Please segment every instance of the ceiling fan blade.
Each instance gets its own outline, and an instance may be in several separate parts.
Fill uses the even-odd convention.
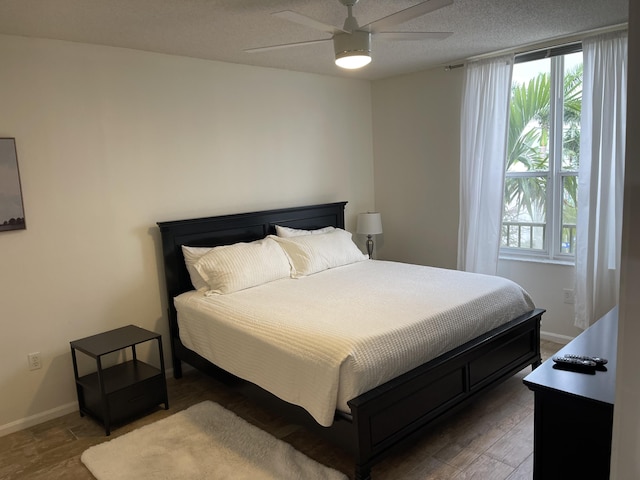
[[[341,33],[351,33],[344,30],[328,24],[323,23],[314,19],[292,11],[282,11],[271,14],[274,16],[305,26],[321,31],[332,34]]]
[[[387,40],[411,41],[426,40],[439,40],[444,39],[452,35],[454,32],[376,32],[376,38]]]
[[[320,40],[316,40],[301,42],[291,43],[261,47],[246,49],[245,48],[244,52],[249,53],[256,53],[268,51],[301,46],[305,46],[315,44],[327,42],[331,41],[333,39],[322,39]]]
[[[370,23],[360,28],[369,31],[373,33],[377,33],[389,27],[397,25],[452,4],[454,0],[428,0]]]

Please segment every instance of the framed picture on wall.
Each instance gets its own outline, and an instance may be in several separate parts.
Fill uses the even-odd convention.
[[[15,138],[0,138],[0,231],[17,230],[26,228],[25,218],[22,195],[18,165]]]

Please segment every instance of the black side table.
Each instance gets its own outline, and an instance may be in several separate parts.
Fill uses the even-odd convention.
[[[161,335],[133,325],[130,325],[70,342],[80,414],[92,416],[104,424],[106,436],[110,435],[111,425],[141,413],[163,403],[166,409],[169,409]],[[152,340],[156,340],[159,353],[160,369],[137,359],[136,345]],[[76,355],[77,350],[96,360],[97,371],[79,378]],[[107,354],[127,349],[132,348],[132,359],[106,368],[102,368],[102,357]]]

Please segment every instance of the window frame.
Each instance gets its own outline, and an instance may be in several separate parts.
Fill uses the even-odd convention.
[[[550,110],[549,119],[551,127],[549,131],[549,160],[548,171],[507,172],[505,167],[505,178],[546,177],[546,193],[545,226],[542,250],[530,248],[500,246],[499,259],[512,259],[569,264],[575,264],[575,253],[562,253],[562,213],[564,179],[568,177],[578,177],[578,171],[563,170],[563,130],[564,100],[563,96],[565,71],[564,66],[564,56],[573,53],[582,52],[582,44],[580,42],[518,55],[514,59],[515,64],[528,62],[546,58],[550,58]]]

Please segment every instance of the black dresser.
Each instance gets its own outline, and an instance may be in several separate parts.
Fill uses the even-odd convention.
[[[607,358],[606,371],[597,371],[594,375],[557,369],[550,358],[524,378],[525,385],[535,393],[534,433],[534,480],[548,480],[574,478],[587,478],[591,480],[609,480],[615,386],[618,321],[618,311],[616,307],[559,351],[557,355],[569,353]]]

